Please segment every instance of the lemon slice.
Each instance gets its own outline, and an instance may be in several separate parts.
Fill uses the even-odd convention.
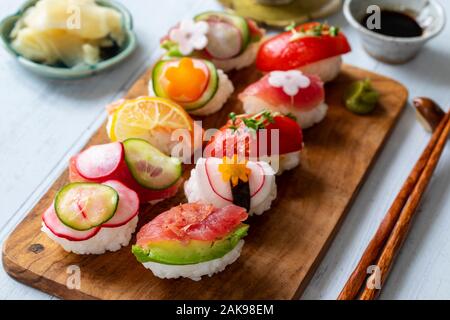
[[[182,129],[193,130],[193,121],[184,109],[180,106],[167,99],[154,97],[142,97],[137,99],[124,101],[122,105],[118,106],[112,115],[110,120],[110,124],[108,130],[108,135],[112,141],[123,141],[130,138],[140,138],[151,141],[156,137],[163,132],[169,133],[178,129]]]

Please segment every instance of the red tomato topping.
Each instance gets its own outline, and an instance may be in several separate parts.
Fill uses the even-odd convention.
[[[310,35],[305,35],[293,40],[293,34],[290,30],[276,36],[268,40],[262,44],[258,53],[256,61],[257,68],[263,72],[267,72],[277,70],[289,70],[298,68],[308,64],[349,52],[351,48],[344,34],[339,31],[335,36],[328,33],[324,33],[320,36]],[[319,25],[319,23],[307,23],[294,28],[299,32],[307,31]]]
[[[257,155],[250,154],[252,149],[256,152],[258,157],[265,156],[280,155],[301,150],[303,146],[303,135],[300,127],[295,120],[283,115],[273,115],[273,123],[266,121],[265,126],[267,135],[263,135],[262,131],[258,130],[256,136],[253,134],[252,130],[247,128],[241,117],[237,118],[234,124],[231,120],[214,135],[205,150],[206,156],[218,157],[220,158],[224,156],[232,157],[235,154],[244,155],[247,157],[252,157]],[[278,130],[279,138],[278,153],[272,146],[271,138],[272,130]],[[264,146],[261,141],[267,141],[267,144],[264,151],[260,148]],[[235,131],[231,129],[233,126],[237,128]]]

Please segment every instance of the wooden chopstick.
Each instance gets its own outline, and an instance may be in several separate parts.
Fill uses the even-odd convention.
[[[388,276],[394,261],[408,233],[413,218],[428,185],[432,177],[434,171],[438,163],[447,141],[450,131],[450,122],[447,116],[444,129],[429,159],[425,168],[411,194],[409,199],[401,213],[399,218],[383,250],[377,263],[379,270],[379,278],[381,287],[383,286]],[[366,285],[360,297],[361,300],[371,300],[376,298],[379,294],[381,289],[369,288]]]
[[[443,118],[431,137],[430,141],[405,182],[389,210],[383,219],[378,229],[365,250],[358,264],[347,281],[338,297],[338,300],[349,300],[356,299],[358,294],[365,286],[368,267],[375,264],[376,260],[380,255],[399,218],[405,205],[412,194],[431,158],[435,148],[440,144],[441,153],[446,140],[441,138],[448,135],[450,111]],[[440,156],[440,152],[439,155],[435,160],[434,168]],[[388,262],[385,257],[383,262]],[[374,292],[379,290],[370,290]],[[448,132],[445,134],[444,129]],[[425,185],[428,184],[428,180]]]

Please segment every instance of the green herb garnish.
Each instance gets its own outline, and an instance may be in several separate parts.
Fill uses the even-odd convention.
[[[233,112],[232,111],[229,115],[230,120],[231,118],[232,124],[229,128],[234,131],[238,130],[237,129],[236,123],[237,115]]]
[[[286,114],[287,117],[295,121],[297,121],[297,117],[292,113],[290,112]]]
[[[263,111],[249,118],[243,118],[242,120],[243,122],[246,126],[247,127],[256,131],[261,129],[265,129],[266,128],[266,124],[267,122],[271,123],[275,123],[274,122],[273,114],[269,111]]]
[[[263,121],[259,121],[253,118],[243,118],[242,120],[246,127],[255,131],[260,130],[258,129],[264,128],[264,126]]]
[[[251,129],[255,131],[262,129],[265,129],[267,123],[274,123],[274,114],[269,111],[263,111],[248,118],[244,117],[239,117],[247,128]],[[238,128],[238,123],[237,125],[238,116],[233,112],[228,115],[231,121],[231,125],[227,128],[234,130],[235,132]]]
[[[340,30],[340,28],[335,26],[330,26],[329,30],[329,34],[334,37],[338,35]]]
[[[292,22],[292,23],[285,27],[285,31],[291,31],[295,32],[295,27],[298,25],[294,22]]]
[[[337,36],[340,32],[340,28],[336,26],[330,26],[326,23],[320,23],[307,30],[306,30],[302,26],[298,32],[295,28],[295,26],[290,25],[285,29],[288,31],[292,31],[293,35],[290,41],[294,41],[305,36],[309,36],[318,37],[325,35],[329,35],[333,37]]]
[[[315,36],[321,36],[323,32],[324,25],[322,24],[321,24],[314,26],[312,29],[312,34]]]
[[[261,115],[263,117],[270,123],[274,123],[274,121],[272,113],[268,111],[264,111]]]
[[[161,48],[167,50],[167,55],[173,57],[182,57],[182,55],[180,51],[179,52],[179,47],[177,43],[169,40],[166,40],[161,44]]]

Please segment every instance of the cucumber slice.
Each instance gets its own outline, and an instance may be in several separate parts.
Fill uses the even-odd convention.
[[[251,36],[249,27],[247,21],[242,17],[235,15],[223,12],[206,12],[196,16],[194,19],[196,21],[206,21],[211,24],[215,22],[223,22],[228,23],[232,25],[237,28],[240,32],[241,40],[241,47],[239,51],[235,56],[239,55],[246,50],[251,40]],[[223,44],[223,38],[217,39],[217,41],[213,41],[211,38],[214,36],[210,35],[209,34],[208,38],[212,45],[219,43],[221,40]],[[208,45],[207,51],[213,54],[217,51]],[[231,41],[227,41],[224,43],[228,43]],[[215,56],[212,57],[216,58]]]
[[[149,189],[158,190],[166,189],[173,185],[178,181],[182,174],[182,165],[180,160],[176,158],[167,156],[151,145],[151,144],[144,140],[135,138],[124,140],[123,144],[125,149],[125,160],[135,180],[142,186]]]
[[[99,226],[111,219],[114,215],[118,207],[119,197],[118,193],[112,188],[105,185],[94,183],[80,183],[79,182],[69,184],[62,188],[55,197],[55,212],[61,222],[65,225],[73,229],[80,231],[85,231]]]
[[[201,97],[197,100],[193,102],[187,102],[175,101],[183,107],[187,111],[191,111],[199,109],[206,105],[215,95],[218,89],[219,83],[219,79],[216,67],[211,62],[204,60],[195,59],[194,61],[197,66],[200,62],[204,68],[208,70],[209,74],[209,78],[208,83]],[[153,69],[152,76],[152,82],[153,90],[156,96],[172,100],[167,91],[165,85],[168,82],[165,78],[165,73],[168,68],[176,65],[179,61],[179,59],[174,59],[170,60],[163,60],[158,62]]]

